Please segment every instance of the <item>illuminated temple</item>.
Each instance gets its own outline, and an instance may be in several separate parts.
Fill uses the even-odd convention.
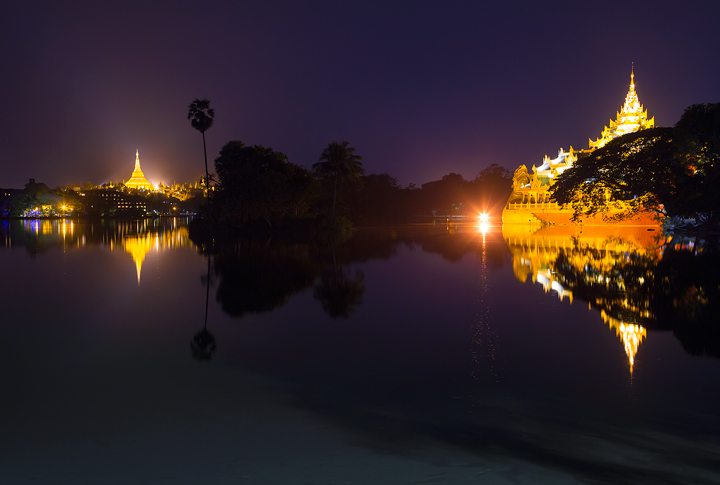
[[[572,145],[568,152],[560,148],[556,158],[550,159],[546,154],[540,167],[533,165],[530,173],[524,164],[516,170],[513,177],[513,191],[503,211],[503,223],[535,223],[568,224],[573,213],[572,209],[561,206],[551,200],[551,193],[549,189],[557,176],[572,166],[577,160],[604,146],[613,139],[632,132],[654,127],[654,117],[648,119],[647,112],[640,103],[635,89],[634,70],[631,70],[630,86],[620,111],[616,113],[616,120],[610,120],[609,126],[605,126],[600,137],[594,141],[590,138],[588,149],[574,150]],[[658,223],[648,214],[642,214],[621,223],[626,225],[647,226],[654,226]],[[606,225],[599,214],[595,216],[583,219],[582,223],[586,225]]]
[[[141,189],[145,190],[150,191],[154,190],[154,186],[146,179],[140,167],[139,156],[139,149],[136,153],[136,158],[135,167],[130,179],[124,183],[126,187],[134,189]]]

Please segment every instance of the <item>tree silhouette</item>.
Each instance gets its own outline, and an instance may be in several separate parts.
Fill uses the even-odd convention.
[[[333,202],[331,216],[331,223],[334,219],[335,209],[337,196],[338,182],[344,180],[352,180],[357,179],[366,172],[361,163],[362,157],[355,154],[355,148],[349,146],[349,141],[344,141],[340,143],[336,142],[330,143],[324,150],[321,155],[319,161],[315,163],[312,167],[316,174],[321,177],[333,177],[334,183]]]
[[[218,178],[218,190],[214,195],[216,209],[219,209],[218,220],[226,221],[232,224],[244,224],[250,221],[264,219],[271,228],[274,221],[281,220],[288,213],[301,213],[307,207],[307,203],[313,192],[313,188],[317,183],[308,170],[289,162],[285,154],[260,145],[246,146],[240,141],[230,141],[222,147],[219,157],[215,159],[215,167]]]
[[[210,193],[209,176],[206,149],[205,132],[213,125],[214,117],[214,109],[210,108],[210,101],[205,99],[201,100],[197,99],[190,104],[188,114],[188,118],[191,122],[191,126],[202,133],[203,138],[204,160],[205,160],[207,196],[209,200]]]

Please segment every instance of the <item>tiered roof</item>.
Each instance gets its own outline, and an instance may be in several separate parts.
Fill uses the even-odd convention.
[[[610,120],[610,127],[606,126],[602,132],[601,137],[595,141],[589,140],[589,148],[592,149],[600,148],[613,139],[622,135],[644,129],[654,127],[654,117],[650,119],[647,118],[647,112],[639,102],[634,83],[634,68],[631,72],[631,83],[623,105],[620,112],[617,113],[616,120]]]

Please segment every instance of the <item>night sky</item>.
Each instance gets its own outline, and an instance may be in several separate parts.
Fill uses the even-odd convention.
[[[288,154],[290,161],[310,168],[330,141],[348,140],[357,150],[368,173],[391,173],[402,185],[426,183],[454,171],[470,179],[493,162],[512,170],[522,163],[540,165],[544,154],[555,156],[559,147],[586,148],[620,108],[628,88],[632,61],[639,99],[659,126],[672,126],[689,104],[720,102],[720,1],[473,2],[272,2],[152,1],[130,2],[4,2],[0,10],[0,54],[3,65],[0,187],[22,188],[30,176],[53,187],[90,181],[96,184],[130,178],[138,148],[142,167],[151,183],[198,180],[203,169],[201,136],[186,119],[188,106],[195,98],[208,98],[216,111],[215,124],[207,133],[209,163],[230,139],[268,146]]]

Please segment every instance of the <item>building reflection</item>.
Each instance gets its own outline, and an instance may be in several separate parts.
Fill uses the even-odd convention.
[[[605,227],[558,226],[543,227],[513,224],[503,226],[503,236],[512,254],[514,274],[520,282],[540,283],[545,292],[554,293],[562,301],[587,301],[589,308],[596,308],[604,322],[621,338],[632,374],[638,348],[647,334],[646,326],[655,318],[651,310],[652,293],[645,281],[652,279],[655,266],[662,256],[659,233],[644,227],[613,226]]]
[[[25,247],[32,256],[53,247],[59,247],[64,251],[93,246],[105,247],[114,252],[119,251],[126,253],[130,256],[136,268],[137,280],[140,284],[142,265],[147,255],[153,250],[158,253],[163,251],[194,246],[189,237],[187,226],[188,218],[164,218],[158,219],[79,221],[70,219],[42,220],[26,220],[4,224],[3,229],[4,235],[3,240],[6,248]]]

